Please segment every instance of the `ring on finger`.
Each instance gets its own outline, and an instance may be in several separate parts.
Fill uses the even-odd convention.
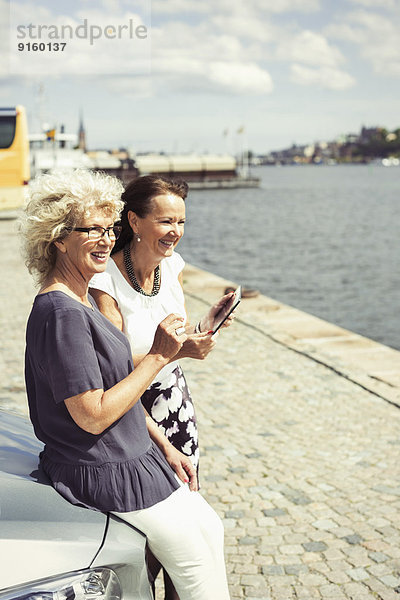
[[[185,331],[185,327],[182,326],[180,327],[176,329],[175,328],[175,333],[176,335],[180,335],[184,333]]]

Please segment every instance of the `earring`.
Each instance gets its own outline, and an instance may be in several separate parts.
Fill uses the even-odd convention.
[[[137,242],[140,242],[141,240],[140,236],[137,234],[136,235]]]

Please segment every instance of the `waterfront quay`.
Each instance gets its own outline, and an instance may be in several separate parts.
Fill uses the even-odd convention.
[[[216,349],[205,361],[182,360],[195,402],[199,424],[201,453],[200,474],[202,492],[224,520],[227,569],[232,600],[309,600],[313,599],[350,600],[400,600],[400,409],[398,379],[400,353],[260,295],[242,300],[234,326],[219,333]],[[1,376],[0,406],[25,414],[27,410],[23,376],[24,331],[35,290],[20,256],[15,220],[0,220],[1,268]],[[184,275],[188,311],[193,320],[198,319],[231,283],[187,264]],[[159,584],[157,598],[162,598]]]

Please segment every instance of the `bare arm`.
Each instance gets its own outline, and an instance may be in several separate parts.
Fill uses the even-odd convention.
[[[81,394],[66,399],[65,404],[71,416],[78,426],[90,433],[98,435],[132,408],[153,380],[160,369],[168,363],[181,347],[186,338],[185,334],[178,336],[174,331],[182,325],[182,318],[177,315],[169,315],[157,328],[152,348],[149,353],[127,377],[108,390],[98,389],[89,390]]]
[[[225,305],[230,299],[232,295],[232,291],[220,298],[215,304],[211,306],[208,312],[201,320],[198,324],[199,326],[198,331],[205,333],[209,332],[212,328],[215,316]],[[228,318],[222,326],[222,328],[229,327],[233,321],[234,317],[234,311]],[[186,324],[186,333],[189,335],[195,332],[196,325]],[[182,270],[179,274],[178,279],[184,292],[183,283],[183,273]],[[187,313],[185,305],[185,311],[187,315]],[[182,351],[183,353],[184,349],[183,347]]]
[[[168,361],[170,362],[184,358],[191,358],[203,360],[215,346],[216,342],[207,331],[200,333],[194,333],[195,326],[185,325],[185,331],[188,336],[187,340],[177,354]],[[111,296],[105,292],[91,287],[90,292],[102,314],[112,322],[116,327],[122,331],[124,323],[122,314],[116,300]],[[132,356],[135,369],[139,364],[145,358],[146,354],[136,354],[135,352]],[[179,282],[183,287],[183,276],[181,271],[178,277]]]
[[[112,322],[119,330],[123,331],[123,317],[119,308],[116,300],[111,296],[105,292],[94,288],[90,288],[90,293],[95,300],[98,307],[102,314]]]
[[[186,357],[200,359],[204,359],[216,343],[207,332],[202,334],[192,334],[187,344],[178,352],[176,356],[172,357],[169,362]],[[102,314],[112,322],[118,329],[123,330],[123,317],[117,302],[114,298],[105,292],[91,287],[90,293],[95,300],[98,307]],[[133,354],[132,357],[135,368],[139,365],[142,360],[146,357],[146,354]],[[194,331],[194,327],[185,327],[186,333]],[[179,276],[182,285],[182,272]]]
[[[192,358],[201,360],[205,359],[216,344],[216,339],[212,337],[211,332],[206,330],[199,333],[195,333],[195,329],[196,325],[192,325],[188,322],[185,327],[185,331],[187,335],[187,339],[180,350],[174,358],[174,360],[178,360],[182,358]],[[181,271],[178,276],[179,282],[183,289],[183,272]],[[185,304],[185,312],[187,313]]]
[[[184,299],[184,307],[187,319],[186,326],[185,325],[186,333],[190,334],[195,332],[195,325],[191,325],[189,319],[186,307],[186,303]],[[181,271],[178,276],[178,280],[182,288],[183,293],[184,292],[183,281],[183,271]]]
[[[168,462],[182,481],[189,484],[190,489],[193,491],[198,491],[197,476],[196,470],[194,467],[189,457],[180,452],[171,444],[167,438],[161,431],[154,420],[150,416],[147,411],[143,407],[146,417],[146,422],[148,431],[150,436],[164,454]]]
[[[101,313],[107,318],[119,329],[123,332],[123,323],[124,325],[123,317],[116,300],[111,296],[105,292],[91,287],[90,292],[94,299]],[[133,354],[132,357],[134,365],[136,368],[146,355],[147,354]]]

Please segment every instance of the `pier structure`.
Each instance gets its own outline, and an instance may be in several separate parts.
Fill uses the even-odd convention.
[[[233,327],[220,332],[215,350],[203,361],[184,359],[182,363],[194,398],[199,424],[201,456],[200,465],[201,491],[224,520],[227,569],[232,600],[400,600],[400,451],[399,352],[260,295],[242,300]],[[1,374],[0,406],[27,415],[23,375],[24,329],[35,292],[33,282],[21,261],[15,221],[0,220],[1,277]],[[187,264],[184,275],[188,311],[193,320],[197,320],[231,283]],[[159,583],[156,599],[163,598]]]

